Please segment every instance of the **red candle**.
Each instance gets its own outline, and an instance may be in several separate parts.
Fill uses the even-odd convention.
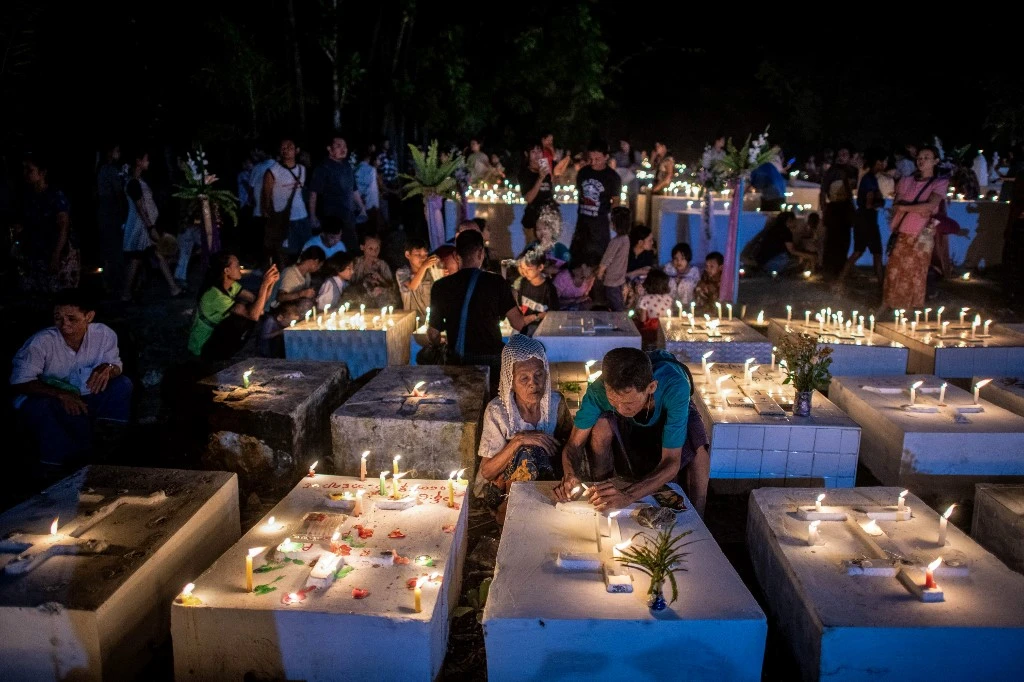
[[[937,585],[934,579],[934,570],[938,567],[942,560],[940,557],[927,565],[925,573],[925,589],[936,589]]]

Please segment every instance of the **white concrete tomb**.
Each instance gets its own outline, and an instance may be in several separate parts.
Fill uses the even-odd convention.
[[[754,357],[757,363],[766,365],[770,363],[771,349],[772,345],[768,338],[738,318],[732,320],[724,319],[718,325],[717,318],[712,319],[710,327],[704,318],[696,318],[694,326],[690,325],[688,318],[673,317],[660,319],[660,323],[665,339],[665,349],[684,362],[699,362],[702,356],[709,351],[715,351],[708,361],[727,363],[743,363],[748,357]]]
[[[1024,484],[997,484],[979,483],[976,487],[972,525],[972,536],[977,542],[996,555],[1015,571],[1024,573]]]
[[[1003,375],[1024,372],[1024,336],[990,327],[989,334],[984,333],[984,327],[977,327],[972,335],[970,320],[963,325],[953,318],[943,334],[942,327],[935,327],[934,318],[929,325],[921,325],[912,331],[908,325],[896,325],[893,321],[877,323],[876,329],[880,334],[906,346],[910,351],[907,372],[914,374],[931,374],[947,378],[964,378],[976,375]]]
[[[641,336],[634,323],[626,313],[615,312],[563,311],[549,311],[535,331],[534,338],[543,343],[549,362],[585,362],[591,359],[601,360],[609,350],[620,347],[641,348]]]
[[[787,322],[786,318],[774,318],[769,321],[767,336],[777,346],[787,335],[805,333],[818,337],[818,347],[826,346],[832,348],[830,372],[834,375],[855,374],[880,375],[902,375],[906,373],[909,353],[908,349],[901,343],[871,332],[869,327],[844,329],[833,328],[829,329],[812,321],[810,325],[805,325],[803,319]]]
[[[372,370],[392,365],[408,365],[410,358],[410,338],[414,331],[416,315],[414,311],[396,311],[381,318],[379,309],[375,311],[367,309],[362,316],[351,310],[345,313],[331,313],[324,319],[310,318],[284,330],[285,351],[287,359],[298,359],[324,361],[342,361],[348,365],[350,377],[357,378]]]

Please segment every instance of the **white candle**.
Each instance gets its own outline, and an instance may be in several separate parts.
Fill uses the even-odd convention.
[[[822,512],[822,502],[825,497],[824,493],[818,495],[816,499],[815,508],[817,512]]]
[[[980,393],[980,389],[992,381],[991,379],[987,379],[977,382],[974,386],[974,404],[979,406]]]
[[[751,365],[756,359],[752,357],[747,359],[744,363],[744,379],[749,382],[749,369]]]
[[[721,302],[716,302],[715,305],[717,313],[717,319],[720,321],[722,317],[722,306]]]
[[[814,546],[820,544],[820,537],[819,532],[820,520],[811,521],[808,527],[808,546]]]
[[[905,508],[905,498],[909,492],[908,490],[903,490],[898,497],[898,502],[897,506],[898,510],[903,511]]]
[[[792,316],[792,308],[791,304],[786,306],[787,312],[787,323],[791,322]]]
[[[947,545],[947,540],[948,520],[954,509],[958,505],[954,504],[951,504],[940,518],[939,524],[938,545],[941,547]]]
[[[690,304],[690,313],[691,319],[694,315],[695,311],[695,301],[691,301]]]
[[[771,358],[771,364],[770,369],[774,370],[775,368],[777,347],[773,345],[772,349]]]
[[[925,308],[924,311],[924,322],[926,326],[928,323],[929,315],[932,309],[930,308]]]
[[[809,310],[805,310],[805,327],[809,327],[809,323],[811,311]]]
[[[916,401],[916,389],[920,387],[924,383],[923,380],[919,380],[911,385],[910,390],[910,404],[914,405]]]
[[[365,491],[361,490],[357,490],[356,497],[353,509],[353,516],[359,517],[362,513],[362,499]]]
[[[712,362],[706,364],[704,376],[704,382],[706,386],[709,382],[709,376],[711,368],[716,364]]]
[[[759,369],[760,365],[753,365],[748,371],[747,379],[747,383],[749,384],[753,383],[753,374]]]
[[[967,307],[963,307],[960,312],[959,315],[959,319],[960,325],[963,325],[965,320],[965,316],[966,312],[970,309]]]
[[[726,305],[728,317],[728,321],[732,321],[733,317],[733,313],[732,311],[733,307],[731,303],[727,303]]]
[[[921,320],[920,319],[921,311],[919,310],[915,310],[914,313],[914,322],[917,323]]]
[[[870,331],[872,335],[874,333],[875,323],[875,317],[872,313],[869,317]]]
[[[900,316],[900,310],[898,309],[894,311],[894,325],[898,325],[899,324]]]
[[[916,334],[917,323],[916,319],[915,321],[911,322],[910,326],[912,335]]]
[[[940,406],[945,404],[945,394],[947,386],[947,382],[943,382],[940,387],[939,402]]]
[[[944,310],[944,306],[940,306],[937,310],[937,316],[936,323],[937,325],[941,325],[942,321],[942,314]]]
[[[677,299],[675,302],[676,308],[677,306],[678,314],[679,318],[682,318],[684,316],[683,309],[681,301]]]
[[[820,333],[824,332],[824,319],[823,317],[820,313],[816,315],[816,319],[819,321],[819,333]]]
[[[614,537],[612,533],[613,519],[620,513],[619,509],[608,513],[607,517],[608,523],[607,522],[608,530],[608,535],[610,538]]]
[[[992,320],[990,319],[985,321],[983,327],[983,332],[985,336],[989,335],[989,329],[992,322]]]
[[[722,390],[722,386],[723,382],[732,377],[729,375],[723,375],[716,380],[716,391],[720,393]]]
[[[360,481],[366,481],[366,460],[371,451],[364,451],[361,456],[360,461]]]
[[[949,324],[948,320],[947,322],[942,322],[941,325],[941,335],[944,336],[947,334],[947,329]]]
[[[712,355],[714,351],[708,351],[702,355],[702,369],[706,376],[707,375],[708,369],[708,364],[707,359]]]

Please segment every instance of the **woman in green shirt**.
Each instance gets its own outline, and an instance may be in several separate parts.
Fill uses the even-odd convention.
[[[240,281],[242,273],[238,257],[229,253],[222,253],[214,257],[207,277],[208,283],[202,290],[190,333],[188,345],[189,352],[207,362],[230,358],[242,345],[264,309],[279,275],[276,265],[272,265],[264,274],[258,294],[243,290]]]

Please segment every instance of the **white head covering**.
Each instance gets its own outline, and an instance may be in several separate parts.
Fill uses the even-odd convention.
[[[498,393],[512,434],[534,429],[553,435],[556,424],[551,414],[550,370],[544,347],[540,342],[524,334],[514,334],[504,348],[501,355],[501,366]],[[542,361],[546,376],[546,383],[541,399],[540,420],[534,428],[523,420],[515,403],[513,391],[513,369],[515,363],[528,360],[536,357]]]

